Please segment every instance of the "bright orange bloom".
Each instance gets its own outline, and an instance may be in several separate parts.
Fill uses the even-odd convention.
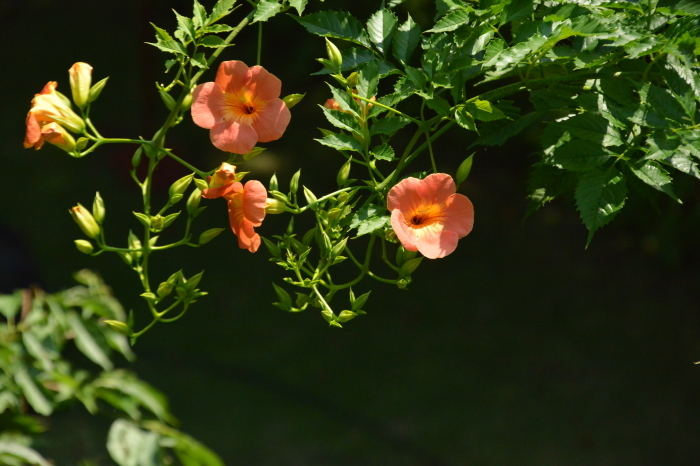
[[[224,151],[242,154],[250,152],[257,142],[268,142],[281,138],[291,118],[291,112],[280,98],[281,82],[278,78],[260,66],[247,67],[242,61],[223,61],[218,70],[215,82],[204,83],[196,87],[193,93],[193,103],[191,109],[193,120],[198,126],[210,129],[210,137],[214,146]]]
[[[37,150],[41,148],[46,138],[42,134],[42,130],[45,125],[54,122],[76,133],[81,133],[84,129],[84,121],[70,108],[70,104],[65,98],[56,91],[57,84],[54,80],[45,85],[41,92],[34,97],[31,108],[27,115],[26,122],[26,130],[24,142],[24,148],[34,147]]]
[[[227,163],[222,163],[221,167],[208,179],[210,187],[202,192],[202,196],[209,199],[224,197],[228,202],[229,220],[232,231],[238,238],[239,247],[246,249],[252,252],[256,252],[262,242],[260,236],[254,231],[254,227],[260,226],[265,216],[267,203],[267,192],[262,183],[256,180],[250,180],[244,185],[236,180],[235,166]]]
[[[455,193],[456,189],[454,181],[448,174],[430,174],[423,180],[411,177],[404,179],[391,189],[387,197],[387,207],[391,212],[391,220],[392,226],[404,248],[411,251],[420,251],[425,257],[433,259],[446,256],[455,250],[458,240],[471,232],[474,220],[474,212],[472,203],[465,195]]]

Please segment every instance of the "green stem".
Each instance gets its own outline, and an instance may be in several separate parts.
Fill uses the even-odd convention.
[[[371,104],[387,110],[406,118],[419,125],[421,125],[420,121],[405,114],[395,109],[380,103],[376,101],[362,97],[356,94],[353,94],[353,98],[367,102]]]
[[[261,65],[261,60],[262,38],[262,26],[263,28],[262,22],[258,22],[258,33],[257,54],[257,65]]]
[[[174,154],[168,149],[162,148],[158,148],[159,152],[165,152],[168,156],[195,173],[205,180],[209,173],[201,171],[192,165],[180,158]]]

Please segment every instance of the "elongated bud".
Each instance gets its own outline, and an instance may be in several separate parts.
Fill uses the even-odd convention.
[[[168,110],[173,110],[176,104],[176,102],[172,96],[168,93],[162,89],[159,89],[159,94],[162,100],[166,106]]]
[[[143,147],[139,146],[132,157],[131,164],[132,162],[132,167],[135,168],[140,164],[142,157],[143,151]]]
[[[125,335],[129,336],[130,332],[129,330],[129,326],[125,323],[120,321],[114,320],[104,320],[103,322],[108,325],[114,330],[124,335]]]
[[[280,214],[286,211],[286,204],[280,200],[267,198],[266,203],[265,212],[269,214]]]
[[[90,212],[80,204],[78,204],[69,211],[74,220],[86,235],[91,238],[94,238],[98,236],[100,232],[100,228],[99,226]]]
[[[286,234],[288,235],[292,235],[294,232],[294,217],[292,216],[286,230]]]
[[[142,244],[138,237],[130,230],[128,237],[128,245],[132,252],[131,251],[132,258],[140,258],[142,254],[141,250],[142,248]]]
[[[74,103],[78,107],[82,109],[88,104],[91,85],[91,79],[92,67],[86,63],[78,62],[73,65],[69,70],[69,79]]]
[[[199,238],[199,244],[205,244],[209,242],[217,236],[223,231],[224,231],[224,228],[212,228],[202,233]]]
[[[182,110],[185,111],[189,110],[191,106],[193,101],[193,97],[191,91],[183,100],[181,107]]]
[[[186,205],[187,211],[190,216],[196,216],[198,213],[198,209],[200,204],[202,191],[199,189],[194,189],[189,197]]]
[[[355,88],[358,84],[359,80],[359,76],[357,72],[353,72],[346,78],[346,82],[349,88]]]
[[[158,297],[163,298],[167,296],[171,293],[174,288],[172,284],[171,284],[166,281],[161,283],[160,284],[157,290],[157,293]]]
[[[458,168],[456,174],[456,184],[460,184],[465,181],[468,177],[470,173],[472,167],[474,152],[462,162]]]
[[[423,257],[416,257],[418,258],[411,259],[405,262],[401,267],[399,271],[399,276],[402,278],[411,275],[415,271],[422,261]]]
[[[338,316],[337,320],[342,323],[344,323],[356,317],[357,315],[355,312],[347,310],[343,310]]]
[[[352,158],[349,158],[339,171],[337,175],[337,180],[338,186],[342,188],[346,183],[348,179],[350,173]]]
[[[89,104],[97,99],[104,88],[109,78],[110,77],[106,77],[95,84],[90,88],[88,99]]]
[[[290,181],[290,193],[294,194],[298,191],[298,186],[301,170],[300,168],[293,176]]]
[[[169,189],[169,195],[171,199],[176,195],[180,195],[180,199],[187,188],[191,182],[194,176],[195,175],[191,174],[181,178],[173,183]]]
[[[336,45],[327,38],[325,38],[326,44],[327,53],[330,61],[334,66],[336,70],[340,70],[343,62],[342,56],[339,50]]]
[[[286,96],[281,100],[284,102],[288,109],[290,109],[300,102],[305,96],[305,92],[304,94],[291,94]]]
[[[98,224],[102,224],[104,220],[106,211],[105,212],[104,202],[99,193],[100,192],[96,192],[96,195],[93,204],[92,214]]]
[[[269,191],[278,191],[278,183],[276,175],[276,173],[275,173],[271,176],[269,184]]]
[[[76,146],[75,138],[59,124],[54,122],[50,122],[41,128],[41,133],[44,140],[67,152],[72,152]]]
[[[308,204],[313,204],[317,202],[317,198],[313,192],[309,189],[307,187],[303,186],[304,194]]]
[[[85,254],[91,254],[93,251],[93,246],[91,242],[86,240],[75,240],[74,242],[76,246],[77,249],[81,252]]]

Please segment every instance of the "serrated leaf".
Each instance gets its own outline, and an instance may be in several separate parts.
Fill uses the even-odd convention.
[[[393,45],[392,50],[394,57],[403,63],[409,62],[412,54],[416,47],[419,43],[421,38],[421,32],[420,28],[413,20],[409,13],[407,20],[394,31],[393,36]]]
[[[195,28],[197,29],[201,28],[206,25],[207,20],[207,16],[206,9],[200,4],[198,0],[194,0],[193,5],[193,17],[192,19],[194,23]]]
[[[435,111],[438,115],[445,116],[449,115],[451,112],[451,107],[448,101],[443,98],[439,96],[435,95],[432,99],[425,100],[425,104],[431,109]]]
[[[324,107],[321,107],[328,121],[333,125],[338,128],[353,132],[359,135],[362,135],[362,128],[355,117],[352,115],[341,111],[328,109]]]
[[[385,134],[390,136],[394,134],[401,129],[410,123],[409,119],[402,117],[386,117],[384,118],[378,119],[373,122],[371,128],[370,127],[371,134]]]
[[[599,166],[609,159],[611,153],[605,150],[602,146],[591,141],[576,138],[572,138],[555,147],[551,155],[550,163],[558,165],[567,170],[576,171],[587,171]]]
[[[573,136],[600,144],[605,147],[610,146],[617,146],[625,144],[618,130],[609,123],[606,119],[599,115],[588,113],[583,113],[572,117],[560,120],[555,123],[549,124],[555,126],[563,132],[568,132]]]
[[[533,123],[540,120],[543,114],[542,112],[531,112],[516,120],[512,123],[505,125],[497,125],[497,131],[486,133],[482,126],[482,135],[471,145],[499,146],[503,144],[509,139],[515,136],[527,128]]]
[[[282,4],[275,0],[259,0],[257,6],[253,19],[252,23],[263,21],[267,21],[271,17],[275,15],[280,12],[282,8]]]
[[[160,41],[156,43],[146,43],[155,47],[162,51],[169,53],[182,54],[186,55],[188,51],[186,51],[181,43],[173,40],[166,40],[164,41]]]
[[[379,80],[379,74],[376,60],[371,60],[359,69],[359,76],[357,88],[358,94],[360,96],[369,99],[375,96],[377,92],[377,87]]]
[[[653,108],[658,111],[667,118],[681,124],[686,124],[690,123],[690,118],[678,100],[668,91],[653,85],[650,85],[646,96],[646,100],[651,106]]]
[[[196,34],[195,27],[193,22],[190,18],[180,15],[177,11],[173,9],[173,11],[176,16],[178,25],[178,29],[188,36],[190,40],[194,40]],[[185,40],[181,42],[186,42]]]
[[[647,36],[629,43],[625,47],[630,59],[633,59],[648,55],[656,52],[662,49],[665,45],[664,40],[655,36]]]
[[[462,107],[460,107],[455,113],[455,119],[458,124],[462,127],[469,130],[474,132],[478,132],[477,127],[476,129],[475,122],[473,116]]]
[[[359,224],[357,233],[357,237],[370,233],[374,232],[376,230],[384,227],[390,225],[390,216],[381,216],[377,217],[373,216],[368,218]]]
[[[231,13],[236,0],[218,0],[214,7],[207,23],[210,25],[218,21],[227,15]]]
[[[155,30],[156,34],[156,38],[158,42],[165,41],[173,41],[173,39],[167,31],[161,28],[152,23],[150,23],[153,27]]]
[[[394,151],[392,147],[386,144],[381,145],[376,147],[369,152],[377,159],[380,160],[391,161],[395,159],[395,155]]]
[[[625,180],[621,173],[613,167],[606,169],[598,168],[585,173],[580,179],[575,191],[576,204],[582,219],[589,232],[586,247],[590,242],[595,231],[611,221],[617,213],[623,208],[627,194],[627,189]]]
[[[673,191],[672,184],[672,179],[667,171],[662,168],[656,161],[649,160],[635,162],[628,162],[628,165],[635,175],[646,184],[659,191],[665,193],[678,202],[682,203]]]
[[[304,9],[308,1],[309,0],[289,0],[289,2],[290,6],[295,8],[300,16],[302,15]]]
[[[224,24],[217,24],[206,27],[204,30],[205,33],[219,33],[232,31],[234,28],[228,25]]]
[[[307,29],[310,33],[322,36],[332,37],[347,40],[364,46],[370,48],[371,44],[368,36],[361,23],[354,17],[348,13],[341,11],[325,11],[304,16],[299,18],[292,17],[298,22]]]
[[[211,48],[217,48],[230,46],[233,44],[226,44],[224,40],[220,37],[213,35],[209,35],[201,38],[200,45]]]
[[[563,193],[574,189],[577,174],[558,168],[543,164],[538,164],[533,167],[533,171],[528,182],[529,202],[525,217],[526,218],[534,212]]]
[[[335,149],[340,150],[350,150],[362,153],[362,145],[355,139],[352,136],[344,134],[329,134],[320,139],[314,139],[322,144]]]
[[[393,34],[398,21],[393,12],[385,9],[380,9],[370,17],[367,23],[367,29],[370,38],[382,55],[386,56],[392,41]]]
[[[522,19],[528,17],[533,11],[534,6],[532,0],[511,0],[504,8],[501,16],[500,23],[502,25],[512,21]]]
[[[204,69],[208,68],[207,61],[204,53],[199,52],[195,56],[191,58],[191,63],[196,66],[200,68]]]
[[[665,161],[678,170],[689,175],[700,179],[700,170],[695,162],[688,156],[681,153],[677,153],[665,159]]]
[[[427,33],[435,33],[452,31],[463,25],[468,23],[469,19],[469,12],[465,9],[458,9],[448,13],[438,21],[432,29],[425,31]]]

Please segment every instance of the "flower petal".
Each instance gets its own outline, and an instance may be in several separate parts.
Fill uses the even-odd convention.
[[[473,228],[474,218],[474,210],[471,201],[465,196],[461,194],[455,194],[446,200],[443,216],[443,229],[454,232],[461,238],[469,234]]]
[[[287,107],[281,99],[276,98],[271,100],[256,114],[256,118],[252,126],[256,130],[259,142],[267,142],[279,139],[283,134],[291,118],[291,113]]]
[[[402,213],[410,215],[420,207],[423,202],[422,198],[418,194],[418,188],[417,188],[421,181],[417,178],[409,177],[396,184],[389,192],[387,198],[387,208],[391,211],[396,209],[400,209]]]
[[[210,129],[210,138],[214,146],[224,151],[240,154],[244,154],[250,152],[255,145],[258,139],[257,133],[251,126],[232,120],[218,122]]]
[[[26,148],[33,147],[37,150],[41,148],[43,144],[40,125],[37,119],[33,113],[29,112],[26,119],[26,131],[23,145]]]
[[[417,189],[419,195],[431,204],[438,204],[446,201],[448,197],[455,193],[456,189],[454,181],[451,176],[443,173],[430,174],[418,184]]]
[[[267,192],[264,186],[260,181],[254,180],[250,180],[245,184],[243,194],[242,206],[245,218],[251,222],[253,226],[260,226],[265,216],[265,209],[267,202]]]
[[[235,93],[242,87],[248,84],[251,78],[250,70],[246,64],[241,61],[233,60],[222,62],[218,69],[215,82],[223,92],[231,92]]]
[[[245,218],[242,207],[237,209],[234,202],[229,202],[229,219],[232,230],[238,239],[238,243],[240,248],[249,250],[251,252],[256,252],[261,242],[259,235],[254,230],[253,224]]]
[[[403,213],[398,208],[391,211],[391,224],[399,240],[406,250],[414,251],[418,250],[416,243],[416,237],[414,229],[408,226],[406,223]]]
[[[268,101],[279,97],[281,93],[281,80],[261,66],[257,65],[249,68],[251,77],[246,87],[252,92],[256,100]]]
[[[422,228],[415,229],[416,245],[419,252],[429,259],[441,258],[453,252],[456,248],[459,237],[456,232],[443,230],[441,223],[436,223]]]
[[[216,123],[224,120],[224,106],[223,93],[216,83],[211,82],[198,85],[193,92],[193,100],[191,112],[194,123],[201,127],[208,129],[212,128]]]

